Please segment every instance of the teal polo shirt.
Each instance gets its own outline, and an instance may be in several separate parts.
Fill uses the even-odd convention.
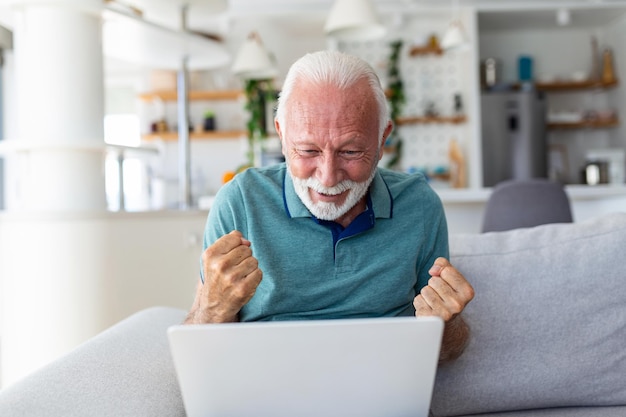
[[[445,216],[440,200],[421,174],[407,174],[379,168],[369,189],[367,209],[345,229],[333,222],[322,221],[313,217],[296,194],[284,163],[266,168],[253,168],[239,174],[219,190],[208,216],[204,237],[205,249],[223,235],[238,229],[251,243],[251,248],[263,273],[263,279],[254,296],[239,314],[242,321],[351,318],[414,315],[413,299],[430,278],[428,271],[438,256],[448,257],[448,237]]]

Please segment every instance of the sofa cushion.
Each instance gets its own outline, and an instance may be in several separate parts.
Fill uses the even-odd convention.
[[[75,417],[93,416],[104,417],[124,417],[185,416],[182,399],[169,349],[166,332],[168,327],[182,322],[186,313],[178,309],[163,307],[154,307],[135,314],[81,345],[72,352],[0,392],[0,416],[5,417]]]
[[[447,416],[558,407],[626,405],[626,213],[616,213],[581,223],[544,225],[532,228],[482,234],[451,236],[451,260],[475,287],[476,296],[463,313],[473,331],[465,354],[456,361],[439,368],[433,398],[433,412],[439,416]]]

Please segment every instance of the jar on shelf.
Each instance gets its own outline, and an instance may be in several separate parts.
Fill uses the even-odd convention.
[[[602,66],[602,82],[609,84],[616,82],[612,51],[608,48],[603,51]]]

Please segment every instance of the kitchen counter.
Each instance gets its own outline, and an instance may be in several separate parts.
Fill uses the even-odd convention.
[[[468,189],[436,189],[435,189],[442,200],[448,221],[450,233],[479,233],[483,221],[484,207],[492,192],[492,188]],[[599,185],[595,186],[577,185],[567,185],[565,189],[570,199],[574,221],[581,221],[607,213],[618,211],[626,211],[626,184],[621,185]]]
[[[579,185],[566,185],[565,189],[569,197],[573,201],[602,199],[616,197],[626,197],[626,184],[621,185],[599,185],[595,186]],[[492,188],[466,189],[435,188],[443,202],[452,204],[457,203],[467,203],[486,202],[492,192]]]

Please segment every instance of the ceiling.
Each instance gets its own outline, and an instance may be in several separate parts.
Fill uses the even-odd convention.
[[[498,30],[522,30],[553,29],[559,27],[557,20],[557,12],[561,8],[555,8],[530,9],[508,10],[485,10],[478,13],[478,26],[481,31]],[[591,7],[565,8],[570,16],[570,21],[567,27],[572,28],[590,28],[606,26],[616,19],[622,17],[626,12],[626,4],[618,7],[614,6]]]
[[[446,10],[456,7],[475,7],[479,12],[479,27],[483,30],[531,28],[532,29],[553,27],[556,21],[555,12],[560,8],[568,8],[571,12],[571,26],[576,27],[606,25],[626,11],[626,0],[379,0],[372,0],[380,13],[418,13],[425,8]],[[186,18],[189,29],[205,31],[209,29],[227,36],[229,31],[229,20],[245,17],[254,17],[259,19],[276,18],[280,16],[285,24],[291,23],[300,33],[308,28],[318,31],[334,0],[113,0],[115,4],[132,6],[141,10],[145,18],[156,23],[179,29],[181,22],[181,5],[188,4]],[[12,28],[12,12],[5,2],[0,8],[0,24]]]
[[[426,8],[448,10],[458,7],[475,7],[479,12],[479,21],[481,29],[550,28],[556,24],[556,10],[567,7],[571,12],[571,25],[575,27],[595,26],[607,24],[612,20],[626,11],[626,0],[447,0],[372,0],[379,13],[418,13]],[[235,19],[254,16],[259,19],[275,18],[282,15],[284,22],[297,20],[299,25],[314,23],[314,29],[319,31],[319,22],[324,19],[334,0],[118,0],[122,3],[134,5],[145,12],[145,17],[160,23],[179,28],[181,19],[181,5],[189,4],[186,15],[188,26],[193,29],[216,28],[226,35],[229,28],[224,19]]]
[[[189,29],[221,36],[229,49],[240,43],[245,35],[237,33],[241,27],[271,25],[280,26],[282,35],[295,39],[322,37],[324,20],[334,0],[115,0],[121,8],[125,5],[136,7],[141,10],[145,19],[157,24],[177,29],[181,27],[183,16]],[[570,27],[602,27],[626,13],[626,0],[372,0],[381,15],[391,15],[399,13],[420,13],[426,9],[448,11],[458,7],[475,7],[478,11],[478,27],[483,31],[509,29],[541,29],[556,28],[556,11],[561,8],[570,9],[571,19]],[[7,6],[0,6],[0,25],[11,27],[10,18],[12,14]],[[186,13],[181,12],[184,4],[188,5]],[[109,63],[108,68],[113,69],[116,63]]]

